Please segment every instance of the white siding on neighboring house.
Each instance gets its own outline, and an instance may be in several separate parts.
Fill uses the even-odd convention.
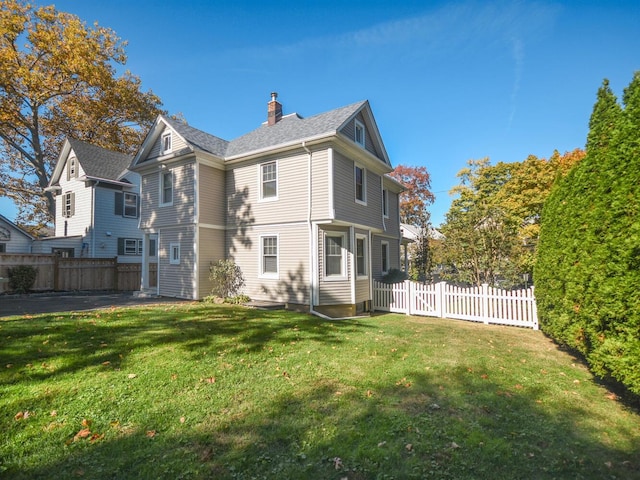
[[[16,228],[12,224],[4,222],[0,217],[0,246],[1,244],[0,253],[31,253],[32,239]]]
[[[58,237],[78,235],[86,235],[91,224],[92,190],[90,187],[86,186],[84,181],[78,179],[85,175],[80,165],[77,165],[78,171],[78,178],[73,177],[67,181],[67,176],[68,160],[60,177],[60,190],[57,194],[56,199],[56,213],[55,236]],[[73,215],[69,217],[64,217],[63,212],[65,205],[65,194],[73,192]]]
[[[118,256],[118,261],[125,263],[141,263],[141,255],[122,254],[118,249],[118,239],[134,239],[142,241],[143,236],[142,232],[138,227],[138,218],[123,217],[120,207],[116,214],[116,195],[123,195],[123,191],[97,186],[95,190],[95,215],[94,230],[87,235],[86,240],[89,245],[89,251],[93,251],[93,257],[102,258]],[[138,193],[132,190],[126,193]]]

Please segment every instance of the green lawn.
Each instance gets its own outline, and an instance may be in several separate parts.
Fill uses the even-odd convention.
[[[0,478],[176,479],[180,478],[357,479],[461,478],[486,479],[640,478],[640,416],[597,383],[584,366],[537,331],[436,319],[389,315],[334,322],[292,312],[266,312],[239,307],[190,304],[0,319]]]

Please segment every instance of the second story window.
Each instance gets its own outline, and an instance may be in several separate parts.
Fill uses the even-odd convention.
[[[277,162],[270,162],[260,165],[261,184],[260,199],[277,199]]]
[[[162,171],[161,174],[160,194],[161,198],[160,205],[171,205],[173,202],[173,175],[171,171]]]
[[[123,217],[136,218],[138,217],[138,196],[137,194],[125,192],[124,194]]]
[[[384,189],[382,191],[382,206],[383,216],[387,218],[389,217],[388,204],[388,190]]]
[[[355,201],[361,203],[366,204],[366,170],[363,168],[356,165],[354,169],[355,185]]]
[[[172,150],[172,137],[171,132],[166,132],[162,134],[161,141],[161,154],[166,154],[171,152]]]
[[[365,128],[363,124],[357,120],[355,120],[355,142],[359,145],[364,148],[365,146]]]
[[[75,194],[72,192],[67,192],[62,197],[63,201],[62,208],[62,216],[67,218],[73,216],[75,212]]]

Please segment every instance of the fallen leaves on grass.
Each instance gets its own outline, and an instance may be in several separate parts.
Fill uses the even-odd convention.
[[[133,373],[129,373],[131,374],[128,374],[128,378],[131,379],[133,379],[137,377],[137,374]]]
[[[31,416],[31,412],[27,411],[21,412],[23,411],[19,411],[14,417],[15,420],[17,421],[29,418]]]
[[[146,436],[149,438],[153,438],[155,437],[157,433],[156,430],[150,430],[146,432]]]

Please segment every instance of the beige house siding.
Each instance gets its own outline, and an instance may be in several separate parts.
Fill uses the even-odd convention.
[[[355,175],[354,170],[356,163],[336,151],[334,158],[333,176],[334,180],[334,198],[336,219],[360,225],[367,225],[373,228],[382,229],[382,186],[380,176],[365,168],[366,174],[366,205],[355,201]]]
[[[307,192],[308,188],[308,157],[305,152],[294,155],[283,157],[270,157],[238,166],[227,173],[228,218],[232,221],[239,216],[248,219],[245,214],[250,208],[253,223],[260,224],[293,222],[302,220],[307,218],[308,212]],[[271,162],[277,162],[277,199],[261,199],[261,165]]]
[[[199,186],[198,190],[199,200],[199,223],[203,223],[209,225],[224,226],[225,222],[226,203],[225,186],[225,172],[216,168],[198,163],[198,180]]]
[[[141,228],[159,228],[181,224],[189,224],[194,222],[195,209],[194,204],[195,194],[194,181],[195,163],[191,162],[170,166],[167,170],[173,172],[173,205],[160,206],[160,182],[161,170],[142,176],[142,189],[143,195],[142,202],[145,207],[142,212]]]
[[[194,273],[195,257],[194,248],[195,238],[193,225],[184,225],[174,229],[166,229],[162,230],[159,240],[159,294],[163,296],[183,298],[194,298],[195,290],[195,280]],[[178,243],[180,246],[180,264],[171,264],[169,257],[171,243]]]
[[[147,160],[159,157],[162,153],[161,148],[162,135],[167,129],[172,130],[168,128],[170,127],[165,127],[154,143],[150,150],[146,160]],[[172,147],[171,152],[180,152],[181,150],[188,149],[188,147],[186,143],[179,135],[172,131]]]
[[[225,248],[225,235],[224,230],[201,227],[199,227],[198,248],[199,269],[198,272],[198,299],[201,299],[211,294],[211,283],[209,279],[209,269],[210,265],[224,258]]]
[[[383,159],[383,155],[375,148],[376,144],[370,134],[370,130],[367,125],[361,112],[355,117],[361,124],[365,125],[365,149],[372,154],[381,159]],[[351,140],[355,142],[355,120],[350,120],[340,131],[341,133]]]
[[[241,233],[233,229],[227,231],[228,256],[241,268],[245,281],[243,292],[255,300],[266,300],[299,304],[309,304],[309,271],[308,228],[306,224],[301,223],[253,226]],[[278,236],[278,273],[277,278],[271,278],[261,275],[261,240],[262,236]]]
[[[345,245],[342,247],[346,249],[346,274],[344,279],[338,280],[325,278],[325,264],[324,259],[326,226],[318,230],[319,234],[318,243],[319,300],[319,305],[352,304],[351,289],[352,256],[348,250],[351,242],[348,229],[335,229],[331,228],[330,231],[336,231],[345,233]]]
[[[312,220],[326,219],[331,217],[329,198],[330,191],[329,180],[329,155],[328,150],[326,147],[321,150],[312,151],[312,176],[311,180],[312,186]]]

